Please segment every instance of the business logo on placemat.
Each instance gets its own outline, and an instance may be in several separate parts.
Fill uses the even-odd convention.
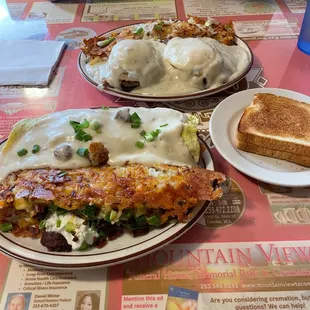
[[[211,202],[205,214],[198,223],[207,227],[207,228],[214,229],[222,228],[230,226],[238,222],[244,213],[246,206],[245,196],[243,191],[236,181],[230,178],[228,178],[223,186],[223,195],[221,199],[216,201]]]

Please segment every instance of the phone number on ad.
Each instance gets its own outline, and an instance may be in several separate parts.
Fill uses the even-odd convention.
[[[239,285],[237,284],[201,284],[200,287],[200,289],[204,290],[209,289],[238,289],[239,287]]]
[[[233,214],[240,213],[240,207],[238,206],[209,206],[207,210],[206,211],[207,214]]]
[[[55,308],[59,306],[59,303],[54,303],[50,304],[35,304],[33,305],[33,309],[36,308]]]

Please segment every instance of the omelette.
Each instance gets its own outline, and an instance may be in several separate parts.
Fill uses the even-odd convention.
[[[117,109],[83,109],[58,112],[35,119],[23,120],[15,125],[0,154],[0,230],[5,233],[11,233],[18,237],[40,238],[41,244],[51,251],[61,251],[84,250],[94,246],[100,248],[127,231],[135,237],[148,233],[151,229],[164,226],[172,220],[185,222],[191,217],[193,208],[201,201],[211,201],[221,197],[222,191],[219,185],[225,180],[225,176],[218,172],[210,171],[196,166],[200,156],[200,146],[197,136],[197,118],[170,109],[121,108]]]

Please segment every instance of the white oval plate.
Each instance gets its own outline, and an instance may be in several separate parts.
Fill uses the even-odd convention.
[[[19,260],[28,264],[47,268],[71,270],[78,269],[87,269],[111,266],[129,261],[141,257],[159,249],[172,242],[188,231],[201,217],[205,212],[209,204],[208,202],[202,202],[195,207],[193,211],[194,215],[188,223],[173,223],[161,228],[157,228],[152,230],[146,235],[134,238],[130,234],[125,233],[120,237],[113,241],[109,241],[107,245],[101,249],[93,248],[85,252],[74,251],[67,253],[50,252],[40,244],[40,239],[22,238],[18,238],[9,233],[0,233],[0,251],[12,258]],[[214,170],[213,160],[209,151],[205,143],[200,139],[206,148],[202,155],[200,165],[209,170]]]
[[[283,96],[310,104],[310,97],[296,92],[282,89],[272,88],[264,88],[262,89],[252,89],[239,92],[223,100],[216,108],[212,114],[210,121],[210,136],[215,146],[224,159],[237,169],[247,175],[255,179],[271,184],[291,187],[306,186],[310,186],[310,169],[285,161],[262,156],[238,150],[235,146],[235,141],[237,126],[245,108],[250,105],[256,93],[271,93],[276,95]]]
[[[250,54],[250,59],[248,65],[244,71],[240,73],[240,75],[233,80],[221,86],[216,88],[203,90],[192,93],[179,95],[162,96],[158,96],[146,95],[135,94],[110,87],[98,88],[98,83],[87,73],[86,66],[86,59],[85,55],[81,51],[78,57],[78,68],[80,73],[85,80],[95,87],[104,92],[112,95],[136,101],[145,101],[160,102],[164,101],[168,102],[173,101],[181,101],[209,96],[220,92],[231,87],[236,84],[245,77],[246,74],[248,73],[252,66],[254,58],[252,51],[249,47],[243,40],[236,36],[235,39],[235,44],[245,49]],[[109,36],[113,32],[120,32],[124,29],[133,25],[127,25],[127,26],[114,29],[108,32],[102,34],[99,36]]]

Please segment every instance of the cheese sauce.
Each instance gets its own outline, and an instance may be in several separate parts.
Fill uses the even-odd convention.
[[[125,40],[121,41],[114,46],[108,60],[94,64],[87,64],[86,69],[89,75],[97,82],[101,84],[104,79],[112,86],[120,89],[120,80],[140,81],[140,86],[133,89],[131,93],[148,95],[161,96],[177,95],[193,93],[202,90],[216,88],[234,79],[245,71],[250,61],[250,55],[246,50],[238,46],[228,46],[220,43],[214,39],[210,38],[173,38],[166,44],[150,40]],[[120,75],[127,72],[127,77]],[[155,45],[151,49],[150,45]]]
[[[141,108],[121,108],[108,110],[96,109],[89,109],[69,110],[55,113],[41,117],[29,130],[23,132],[5,152],[0,153],[0,180],[2,180],[10,173],[17,170],[43,168],[48,167],[62,169],[78,168],[90,166],[90,161],[75,152],[80,147],[87,148],[91,142],[102,142],[109,151],[109,165],[121,166],[127,163],[138,163],[150,166],[157,164],[168,164],[180,166],[191,166],[196,164],[181,136],[186,115],[175,110],[160,108],[151,109]],[[97,133],[90,128],[83,129],[92,136],[92,141],[83,142],[76,139],[74,129],[68,122],[73,121],[83,122],[85,118],[89,123],[94,122],[101,124],[101,133]],[[140,133],[144,129],[147,133],[157,129],[161,131],[156,139],[150,143],[146,141],[142,149],[136,147],[136,142],[144,140]],[[53,154],[57,150],[63,151],[62,144],[72,149],[72,158],[65,160],[61,160]],[[142,122],[139,128],[131,128],[131,124],[123,119],[134,112],[138,114]],[[40,145],[40,151],[33,155],[31,151],[34,144]],[[17,152],[25,147],[28,152],[25,156],[19,157]]]

